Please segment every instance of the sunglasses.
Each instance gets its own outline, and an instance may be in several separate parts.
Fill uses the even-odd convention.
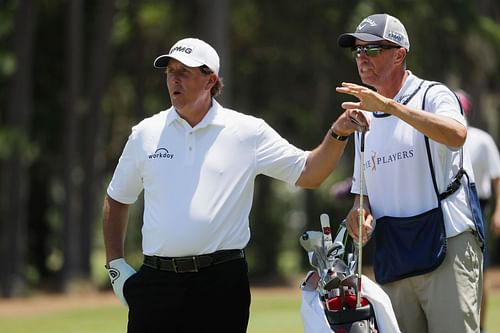
[[[360,56],[362,51],[363,52],[369,57],[374,57],[379,55],[382,51],[382,50],[387,49],[400,48],[400,46],[394,45],[393,45],[368,44],[370,45],[361,45],[353,46],[351,50],[352,50],[352,54],[354,58],[356,58]]]

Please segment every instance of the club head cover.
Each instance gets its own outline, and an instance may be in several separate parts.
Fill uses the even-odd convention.
[[[318,252],[322,251],[323,247],[323,236],[322,232],[316,231],[306,231],[300,236],[299,241],[300,244],[304,249],[307,252],[313,251]]]

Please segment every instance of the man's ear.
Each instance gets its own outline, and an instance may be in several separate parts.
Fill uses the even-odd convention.
[[[403,63],[405,60],[407,52],[407,50],[403,48],[398,48],[396,54],[395,59],[396,63]]]
[[[205,86],[209,89],[210,89],[216,84],[217,80],[217,76],[215,74],[211,74],[208,81],[207,82],[207,86]]]

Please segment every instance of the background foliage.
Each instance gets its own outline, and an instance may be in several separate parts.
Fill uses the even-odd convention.
[[[0,0],[0,259],[3,265],[0,275],[0,297],[15,297],[37,289],[68,290],[76,284],[92,280],[96,273],[91,262],[99,262],[97,275],[102,274],[102,245],[100,222],[100,209],[106,186],[132,126],[143,118],[170,106],[161,70],[152,69],[153,58],[167,51],[176,40],[189,36],[200,37],[215,46],[222,60],[222,75],[226,84],[221,100],[224,105],[242,112],[262,117],[291,142],[304,149],[311,149],[320,142],[331,123],[341,113],[340,104],[346,98],[334,93],[341,81],[359,82],[354,64],[347,51],[335,46],[338,34],[353,30],[362,18],[375,12],[386,12],[400,18],[407,28],[412,43],[407,66],[418,76],[447,83],[453,88],[463,88],[473,96],[474,109],[469,123],[489,131],[499,143],[500,4],[493,0],[310,0],[306,1],[226,0],[109,0]],[[319,229],[318,215],[326,211],[335,223],[341,221],[351,201],[331,196],[331,185],[352,175],[352,146],[350,142],[340,166],[318,191],[296,190],[264,177],[258,178],[251,222],[253,237],[248,248],[253,281],[281,280],[285,273],[302,268],[304,256],[296,240],[304,229]],[[131,262],[140,262],[140,222],[142,205],[138,203],[133,211],[127,246]]]

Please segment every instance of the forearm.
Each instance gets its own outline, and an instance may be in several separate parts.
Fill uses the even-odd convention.
[[[467,130],[464,125],[453,119],[427,112],[416,110],[392,100],[388,100],[384,112],[394,115],[410,125],[431,139],[437,142],[450,147],[460,147],[464,144],[467,134]]]
[[[106,254],[106,262],[108,263],[112,260],[117,258],[124,257],[124,244],[128,220],[128,205],[123,204],[116,201],[106,195],[103,210],[103,235]]]
[[[491,228],[493,232],[494,235],[499,236],[500,236],[500,178],[495,178],[493,181],[493,187],[495,194],[495,200],[491,222]]]
[[[307,160],[301,175],[295,185],[306,188],[317,188],[329,175],[336,167],[344,151],[347,141],[337,136],[347,137],[356,131],[366,130],[370,127],[367,119],[360,111],[352,110],[347,110],[340,115],[327,132],[321,144],[310,153]]]
[[[305,188],[317,188],[330,174],[336,167],[344,151],[347,141],[340,141],[334,138],[330,135],[330,131],[328,131],[324,138],[322,143],[309,154],[306,164],[301,176],[295,185]]]

